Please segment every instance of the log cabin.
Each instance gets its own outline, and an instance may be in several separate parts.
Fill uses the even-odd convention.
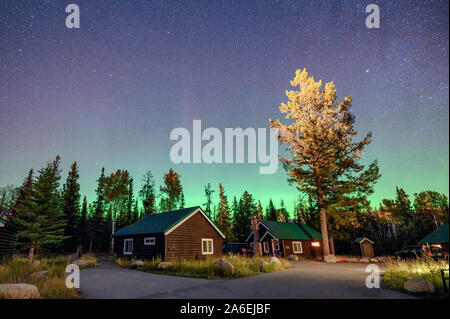
[[[265,255],[284,256],[295,255],[306,258],[322,258],[321,238],[321,234],[306,224],[291,222],[259,221],[257,227],[259,242],[262,249],[262,253]],[[245,241],[250,244],[253,249],[254,234],[253,230]]]
[[[0,215],[0,261],[7,259],[11,259],[13,256],[15,245],[17,235],[16,234],[16,227],[14,224],[7,220],[5,216]]]
[[[160,258],[167,261],[173,260],[190,259],[203,259],[209,257],[220,257],[222,254],[222,243],[224,236],[217,226],[212,222],[199,206],[187,208],[167,212],[151,214],[131,225],[125,227],[114,233],[113,237],[114,241],[115,252],[118,257],[126,257],[144,259]]]

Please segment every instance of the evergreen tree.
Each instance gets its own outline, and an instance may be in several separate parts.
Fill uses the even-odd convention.
[[[277,221],[277,214],[276,209],[273,203],[272,199],[270,199],[269,202],[268,206],[266,210],[266,220],[271,221]]]
[[[67,178],[65,183],[63,187],[63,211],[65,216],[66,222],[65,232],[64,234],[67,238],[64,243],[65,249],[68,251],[74,251],[76,248],[80,240],[79,236],[77,234],[77,228],[78,220],[80,213],[80,186],[78,181],[79,177],[77,162],[73,162]]]
[[[219,194],[220,200],[218,208],[218,212],[216,220],[217,225],[224,235],[225,237],[224,241],[227,242],[233,241],[234,236],[233,235],[232,223],[229,208],[227,197],[221,184],[219,182]]]
[[[167,211],[171,211],[179,207],[181,196],[183,190],[181,185],[180,178],[179,174],[170,169],[168,173],[164,177],[164,186],[160,187],[161,196],[160,209],[162,212]]]
[[[149,170],[144,174],[143,179],[142,178],[143,182],[144,183],[139,192],[139,195],[142,201],[143,206],[144,210],[144,215],[147,216],[150,214],[154,213],[156,209],[156,194],[153,176],[151,170]]]
[[[18,208],[17,216],[15,216],[14,221],[18,227],[18,236],[20,245],[24,248],[29,249],[29,260],[32,261],[34,255],[34,251],[43,248],[54,248],[59,246],[65,238],[64,233],[64,228],[66,224],[63,211],[61,207],[61,200],[59,192],[59,184],[61,176],[60,167],[60,158],[58,155],[54,161],[47,163],[46,167],[39,170],[37,179],[33,183],[32,190],[28,189],[24,195],[24,199]]]
[[[104,190],[102,186],[105,176],[104,172],[104,168],[102,168],[100,177],[97,181],[97,186],[96,193],[97,197],[94,203],[93,211],[92,215],[90,219],[90,234],[91,240],[90,245],[90,249],[94,249],[97,251],[106,251],[108,246],[109,240],[109,235],[105,219],[105,208]]]
[[[182,192],[180,198],[180,207],[178,208],[182,209],[185,208],[185,203],[184,192]]]
[[[289,220],[289,214],[286,209],[283,200],[281,200],[280,205],[280,209],[276,210],[277,219],[276,220],[280,222],[288,222]]]
[[[251,231],[251,220],[253,216],[256,209],[256,206],[252,197],[246,190],[239,200],[239,207],[237,213],[234,217],[234,229],[236,237],[239,241],[243,241],[247,238]]]
[[[78,243],[82,245],[84,250],[88,249],[89,239],[88,218],[88,206],[86,196],[84,196],[83,199],[80,217],[78,221],[77,233]]]
[[[215,191],[211,189],[211,185],[209,182],[205,187],[204,185],[204,190],[206,199],[206,203],[203,204],[205,208],[205,212],[208,217],[211,218],[212,211],[211,210],[212,199],[212,195]]]
[[[279,141],[288,145],[292,158],[283,160],[284,166],[288,172],[290,183],[296,183],[299,190],[316,198],[319,210],[322,239],[322,248],[325,261],[331,260],[328,237],[327,210],[329,203],[330,195],[337,194],[350,197],[359,192],[360,188],[371,188],[379,177],[377,161],[373,161],[365,171],[363,165],[359,164],[360,157],[364,149],[371,141],[371,135],[370,131],[359,143],[353,140],[358,133],[354,128],[354,117],[350,111],[352,99],[348,95],[341,103],[337,102],[336,91],[333,82],[327,83],[323,89],[321,80],[317,82],[305,70],[297,70],[295,77],[291,83],[293,87],[299,87],[298,91],[292,90],[286,92],[289,102],[280,104],[280,112],[285,114],[290,124],[283,124],[279,121],[270,120],[271,127],[279,131]]]

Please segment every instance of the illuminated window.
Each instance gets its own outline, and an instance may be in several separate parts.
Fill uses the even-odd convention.
[[[294,253],[301,253],[299,254],[303,253],[302,247],[302,243],[300,242],[292,242],[293,250]]]

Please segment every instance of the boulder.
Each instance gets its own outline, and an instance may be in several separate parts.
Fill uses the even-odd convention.
[[[36,272],[31,274],[30,277],[34,280],[42,279],[44,277],[48,274],[48,271],[46,270],[41,270],[43,271]]]
[[[294,255],[290,255],[286,258],[289,260],[294,261],[298,261],[299,259],[299,257],[298,256],[293,254]]]
[[[376,258],[370,258],[370,262],[373,263],[377,263],[380,261]]]
[[[434,293],[435,289],[434,285],[430,282],[422,278],[414,278],[407,280],[404,284],[404,289],[412,293]]]
[[[347,262],[353,263],[357,263],[359,261],[358,258],[354,257],[349,257],[347,260]]]
[[[265,261],[261,263],[259,267],[260,271],[263,272],[264,268],[269,265],[269,263]]]
[[[222,259],[220,259],[215,262],[215,266],[222,270],[223,270],[228,273],[233,274],[235,270],[235,266],[230,263]]]
[[[172,266],[174,264],[171,262],[161,262],[157,265],[157,269],[166,269]]]
[[[281,261],[276,257],[274,257],[274,256],[270,258],[269,263],[278,263],[276,264],[281,265]]]
[[[361,258],[359,259],[359,263],[370,263],[370,258],[366,257]]]
[[[6,298],[13,299],[31,299],[40,298],[40,295],[37,287],[33,285],[29,284],[21,283],[17,283],[19,284],[0,284],[0,295],[4,295]]]
[[[130,266],[132,268],[136,268],[144,266],[144,262],[141,260],[137,260],[133,262]]]
[[[36,260],[33,262],[33,266],[37,267],[41,265],[41,264],[40,260]]]
[[[326,255],[328,256],[324,256],[323,261],[327,263],[336,263],[336,256],[334,255]]]
[[[78,267],[82,267],[84,266],[88,267],[93,265],[92,261],[91,261],[87,259],[78,259],[74,261],[71,263],[80,266]]]

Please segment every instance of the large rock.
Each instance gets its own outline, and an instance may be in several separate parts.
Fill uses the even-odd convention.
[[[48,274],[48,271],[46,270],[41,270],[43,271],[36,272],[31,274],[30,277],[34,280],[42,279],[44,277]]]
[[[215,262],[215,266],[220,269],[226,272],[227,273],[234,274],[235,268],[232,264],[222,259],[220,259]]]
[[[380,261],[376,258],[370,258],[370,262],[373,263],[377,263]]]
[[[370,258],[366,257],[361,258],[359,259],[359,263],[370,263]]]
[[[31,299],[40,298],[40,294],[37,287],[33,285],[23,283],[20,283],[16,284],[0,284],[0,295],[4,295],[6,298],[15,299]]]
[[[136,268],[144,266],[144,262],[141,260],[137,260],[133,262],[130,266],[132,268]]]
[[[161,262],[157,265],[157,269],[166,269],[172,266],[174,264],[171,262]]]
[[[94,265],[94,264],[91,260],[85,259],[78,259],[72,262],[72,264],[78,265],[80,267],[89,267]]]
[[[270,258],[269,262],[272,263],[278,263],[276,264],[281,265],[281,261],[276,257],[275,258],[274,256]]]
[[[359,261],[358,258],[354,257],[349,257],[348,259],[347,257],[347,262],[352,263],[357,263]]]
[[[299,257],[297,255],[293,254],[291,255],[290,255],[286,258],[289,260],[294,261],[298,261],[299,259]]]
[[[430,282],[422,278],[414,278],[407,280],[404,284],[404,289],[412,293],[434,293],[435,289],[434,285]]]
[[[324,256],[323,261],[327,263],[336,263],[337,259],[336,261],[336,256],[334,255],[326,255],[328,256]]]

